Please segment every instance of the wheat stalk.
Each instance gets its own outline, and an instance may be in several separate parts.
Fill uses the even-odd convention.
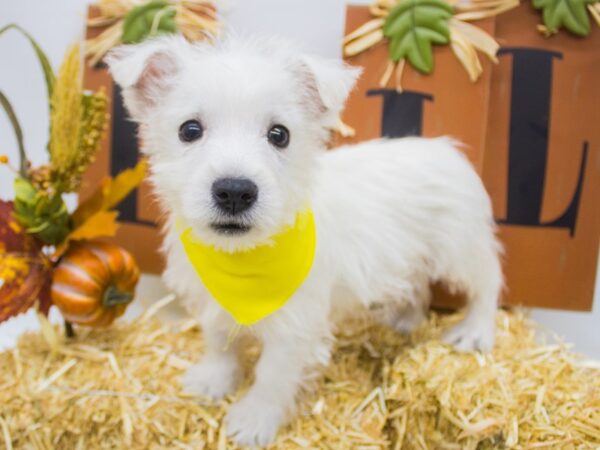
[[[93,93],[83,93],[80,46],[76,44],[68,50],[55,83],[51,101],[51,122],[49,143],[50,167],[43,166],[35,172],[34,177],[36,184],[46,190],[49,186],[58,192],[72,192],[77,190],[84,172],[93,160],[108,121],[107,105],[108,101],[103,89]]]
[[[75,44],[69,49],[61,66],[54,87],[53,94],[51,98],[51,123],[49,147],[51,164],[56,167],[65,167],[70,165],[78,150],[79,138],[81,131],[81,124],[82,106],[81,102],[82,88],[82,79],[80,63],[80,44]]]

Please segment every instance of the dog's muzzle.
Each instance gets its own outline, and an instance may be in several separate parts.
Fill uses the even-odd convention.
[[[249,231],[251,227],[240,220],[243,213],[251,208],[258,198],[258,187],[254,182],[248,179],[238,178],[223,178],[214,182],[212,186],[212,196],[214,204],[225,219],[211,224],[211,227],[216,231],[223,234],[240,234]]]

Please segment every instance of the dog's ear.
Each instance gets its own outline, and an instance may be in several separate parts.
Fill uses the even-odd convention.
[[[132,117],[136,120],[140,120],[144,112],[159,102],[160,98],[173,83],[179,70],[179,53],[186,43],[183,38],[167,36],[149,40],[140,44],[120,46],[110,52],[105,61],[109,67],[114,80],[122,89],[125,103]]]
[[[334,125],[338,122],[339,115],[343,109],[348,96],[362,72],[362,68],[354,67],[347,64],[340,60],[330,60],[312,56],[303,58],[302,65],[305,68],[303,78],[308,89],[309,95],[313,95],[313,100],[317,102],[318,109],[327,114],[329,124],[326,125]]]

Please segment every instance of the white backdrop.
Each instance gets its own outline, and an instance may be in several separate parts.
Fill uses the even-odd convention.
[[[345,3],[369,3],[369,1],[325,0],[227,0],[225,21],[232,30],[241,35],[253,33],[270,34],[281,34],[301,42],[306,50],[328,57],[339,57],[344,24]],[[45,146],[47,141],[48,119],[45,87],[42,75],[34,55],[27,42],[14,31],[0,37],[0,88],[10,99],[22,124],[30,159],[37,165],[46,159]],[[83,36],[86,7],[90,0],[22,0],[16,1],[0,0],[0,27],[11,22],[16,22],[32,33],[47,53],[54,68],[58,68],[64,52],[71,43]],[[576,349],[596,358],[600,358],[600,274],[597,280],[593,313],[572,313],[543,310],[532,311],[534,318],[576,344]],[[17,148],[12,131],[4,115],[0,113],[0,154],[8,154],[13,161],[17,162]],[[11,343],[15,334],[25,327],[33,326],[29,317],[0,327],[0,348]],[[164,292],[154,277],[145,277],[141,283],[140,296],[151,300]],[[10,198],[12,194],[12,175],[0,166],[0,198]]]

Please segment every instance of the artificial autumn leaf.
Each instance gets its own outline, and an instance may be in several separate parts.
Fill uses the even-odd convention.
[[[85,200],[80,202],[75,210],[71,215],[72,222],[75,228],[79,227],[83,223],[90,217],[103,209],[104,204],[104,200],[112,183],[112,177],[106,177],[101,182],[97,189]]]
[[[590,22],[586,5],[595,3],[598,0],[533,0],[534,7],[538,9],[543,9],[543,19],[545,26],[550,33],[556,33],[561,28],[565,28],[576,35],[585,36],[589,34],[590,30]]]
[[[24,227],[16,221],[13,214],[15,205],[11,202],[0,201],[0,322],[4,321],[26,311],[39,300],[42,312],[47,313],[49,306],[49,291],[51,276],[51,266],[48,260],[41,251],[42,245],[39,241],[25,231]]]
[[[123,27],[123,31],[121,39],[123,43],[131,44],[140,42],[152,36],[162,33],[174,33],[178,30],[175,21],[176,11],[171,2],[164,0],[154,0],[133,8],[127,15],[124,20]]]
[[[391,9],[386,19],[383,29],[384,35],[390,39],[390,59],[396,63],[403,59],[407,59],[415,68],[424,73],[431,73],[433,66],[432,44],[448,44],[450,36],[448,21],[453,16],[453,8],[445,0],[403,0]]]
[[[110,185],[104,201],[104,209],[111,209],[117,205],[133,190],[139,186],[146,176],[147,170],[147,163],[146,159],[141,159],[135,167],[120,172],[115,178],[110,181]]]
[[[101,210],[91,216],[71,233],[67,236],[61,245],[57,249],[55,255],[56,256],[62,255],[67,249],[71,241],[84,240],[90,240],[97,237],[111,237],[115,235],[118,228],[117,222],[118,212],[116,211],[107,211]]]
[[[109,177],[104,180],[96,191],[86,200],[80,203],[78,207],[72,215],[72,221],[77,228],[90,217],[100,211],[105,211],[113,208],[121,202],[129,193],[140,185],[146,175],[147,167],[147,161],[142,158],[134,168],[125,170],[118,174],[114,179]]]
[[[47,271],[44,278],[44,282],[41,287],[38,293],[38,301],[37,308],[39,312],[45,316],[47,316],[50,308],[52,305],[51,293],[52,279],[52,268],[48,262],[47,267]]]

